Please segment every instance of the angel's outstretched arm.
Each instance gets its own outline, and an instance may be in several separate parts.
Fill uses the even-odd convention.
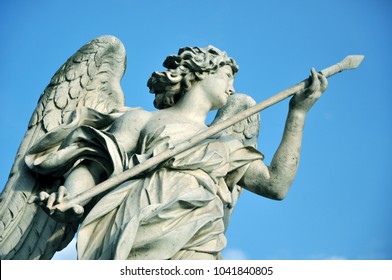
[[[280,200],[284,199],[287,194],[296,174],[298,168],[302,138],[305,120],[307,113],[327,87],[327,82],[326,78],[312,69],[311,77],[312,81],[311,85],[306,91],[298,93],[294,96],[290,102],[290,106],[281,143],[278,148],[269,167],[268,167],[260,160],[253,162],[248,169],[239,183],[243,187],[255,193],[273,199]]]

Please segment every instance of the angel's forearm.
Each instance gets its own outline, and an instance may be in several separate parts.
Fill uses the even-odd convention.
[[[282,140],[275,154],[269,167],[270,179],[270,185],[278,189],[281,197],[284,197],[287,193],[296,175],[298,169],[303,132],[306,114],[300,111],[290,110],[286,122]]]
[[[64,185],[67,190],[67,196],[70,198],[74,197],[79,194],[93,187],[97,184],[102,180],[103,172],[103,168],[99,164],[90,161],[86,161],[81,163],[72,170],[69,174],[65,181]]]
[[[294,110],[290,110],[287,119],[284,132],[281,143],[273,158],[271,164],[268,168],[261,160],[255,161],[250,165],[239,183],[241,186],[255,193],[271,199],[282,200],[287,194],[296,174],[298,167],[303,130],[305,118],[305,114]]]

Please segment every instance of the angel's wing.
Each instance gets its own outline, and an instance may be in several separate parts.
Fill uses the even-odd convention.
[[[249,146],[257,149],[257,145],[260,125],[260,116],[258,113],[237,123],[221,132],[223,134],[230,135],[241,142],[245,146]],[[219,109],[212,124],[219,123],[219,122],[230,118],[257,104],[249,95],[235,93],[235,94],[230,96],[225,106]],[[234,209],[234,207],[242,191],[240,186],[236,185],[231,190],[231,207],[225,208],[224,221],[225,227],[227,230],[228,225]]]
[[[228,134],[237,139],[245,146],[251,146],[256,148],[258,139],[260,124],[260,114],[255,114],[240,122],[239,122],[223,131],[223,133]],[[249,96],[244,94],[240,94],[236,93],[236,94],[230,96],[226,105],[220,109],[218,111],[212,124],[214,124],[227,119],[238,114],[247,109],[257,104],[254,99]]]
[[[124,95],[120,85],[120,81],[125,71],[126,63],[125,49],[120,41],[112,36],[102,36],[86,44],[71,57],[66,62],[55,74],[41,96],[29,124],[28,129],[20,146],[8,180],[0,199],[0,259],[50,259],[56,251],[63,249],[72,239],[77,229],[78,224],[69,224],[54,222],[41,208],[31,201],[39,191],[58,187],[62,182],[58,179],[42,177],[32,173],[25,164],[24,157],[29,148],[38,142],[40,138],[53,129],[68,122],[71,115],[77,107],[88,107],[103,113],[109,113],[124,106]]]

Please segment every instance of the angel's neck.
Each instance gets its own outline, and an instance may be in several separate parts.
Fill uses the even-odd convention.
[[[185,116],[183,117],[189,118],[198,123],[205,124],[206,120],[208,114],[211,109],[209,102],[206,102],[199,98],[197,94],[192,94],[186,93],[173,107],[169,108],[172,112],[180,116]]]

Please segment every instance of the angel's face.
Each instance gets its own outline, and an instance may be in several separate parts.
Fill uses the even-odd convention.
[[[213,110],[219,109],[227,103],[228,96],[235,92],[233,84],[234,84],[234,77],[232,69],[230,65],[226,65],[219,68],[217,72],[213,74],[209,74],[209,75],[199,82],[206,95],[211,104],[212,111]]]

